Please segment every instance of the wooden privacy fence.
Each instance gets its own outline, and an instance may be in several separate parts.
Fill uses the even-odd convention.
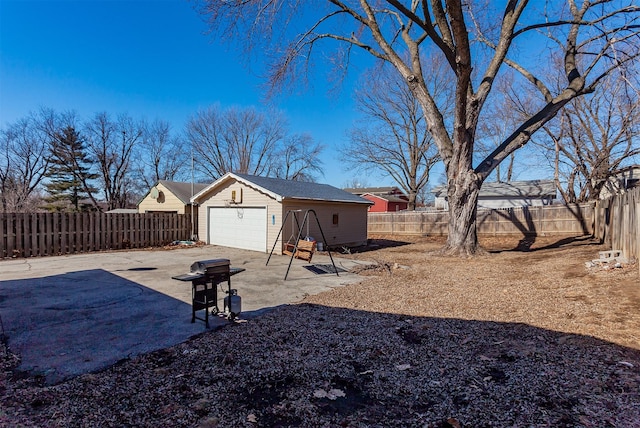
[[[189,214],[136,214],[76,213],[0,213],[0,258],[57,255],[116,249],[137,248],[165,245],[173,241],[190,239],[191,233],[191,222]]]
[[[477,217],[477,232],[481,235],[563,235],[575,234],[580,235],[593,233],[594,208],[592,204],[581,204],[579,205],[557,205],[487,210],[479,210]],[[448,232],[448,211],[407,211],[394,213],[368,213],[368,234],[427,235],[445,236]]]
[[[613,250],[621,250],[625,258],[640,260],[640,188],[636,188],[626,193],[614,196],[598,202],[595,209],[596,213],[595,220],[595,236],[603,241]]]

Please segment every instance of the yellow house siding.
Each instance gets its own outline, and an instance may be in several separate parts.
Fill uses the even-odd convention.
[[[227,182],[223,183],[207,195],[203,195],[205,199],[201,199],[201,203],[199,207],[199,221],[198,225],[199,239],[209,243],[208,230],[208,209],[211,207],[228,207],[233,208],[266,207],[267,237],[267,243],[268,249],[265,247],[265,252],[270,251],[281,225],[282,218],[281,205],[273,198],[269,195],[265,194],[232,179]],[[233,190],[236,197],[235,203],[231,202]]]
[[[158,199],[153,199],[149,194],[142,200],[138,206],[138,212],[141,213],[162,211],[171,212],[176,212],[179,214],[185,214],[186,206],[170,191],[160,183],[156,186],[162,194]]]
[[[210,243],[208,234],[209,218],[209,208],[214,207],[218,208],[229,207],[230,209],[256,207],[266,208],[266,218],[267,232],[265,252],[270,252],[273,247],[275,254],[281,254],[283,243],[295,239],[297,233],[292,226],[293,217],[289,216],[283,228],[283,219],[288,209],[315,209],[326,239],[325,246],[356,246],[366,244],[367,238],[367,221],[368,205],[322,201],[292,200],[277,201],[274,195],[259,191],[232,178],[220,183],[206,193],[198,197],[200,204],[198,208],[198,234],[200,240]],[[310,214],[308,229],[308,234],[318,241],[325,241],[322,237],[315,218]],[[298,222],[303,222],[304,211],[298,214]],[[333,224],[333,217],[336,213],[338,217],[338,224]],[[302,233],[303,237],[307,235],[307,226],[305,225]],[[235,192],[235,202],[232,202],[233,192]],[[282,226],[282,234],[277,238]]]
[[[366,244],[367,238],[367,204],[357,204],[305,201],[285,201],[283,212],[285,216],[287,210],[305,209],[313,209],[316,213],[326,240],[325,245],[332,246],[356,246]],[[309,235],[319,242],[323,239],[314,216],[310,212],[309,217]],[[292,234],[292,220],[290,215],[283,230],[284,242],[288,241]],[[338,214],[338,225],[333,224],[333,214]],[[303,223],[304,211],[298,214],[299,222]],[[307,236],[307,226],[304,225],[302,237]]]

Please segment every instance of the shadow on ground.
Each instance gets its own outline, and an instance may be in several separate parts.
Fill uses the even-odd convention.
[[[355,247],[343,248],[332,248],[332,252],[347,254],[365,253],[382,249],[387,248],[391,248],[404,246],[412,244],[409,242],[401,241],[390,239],[384,239],[369,239],[366,245],[359,246]]]
[[[0,316],[10,350],[21,356],[21,363],[18,369],[29,375],[42,377],[45,383],[52,384],[80,374],[102,369],[122,359],[174,345],[202,332],[202,324],[191,324],[191,306],[181,301],[100,269],[94,269],[44,277],[19,280],[0,281]]]
[[[543,245],[539,243],[540,240],[538,236],[534,235],[524,235],[517,243],[515,247],[508,249],[500,249],[490,250],[489,253],[514,252],[533,252],[545,250],[554,249],[570,246],[595,246],[603,244],[591,235],[587,235],[566,237],[550,242],[548,238],[545,238]]]
[[[36,387],[26,387],[3,399],[7,412],[29,416],[34,424],[84,420],[86,409],[91,409],[92,424],[163,426],[382,426],[473,427],[553,426],[562,427],[587,426],[637,427],[640,420],[640,351],[586,336],[558,332],[518,323],[407,316],[306,304],[281,307],[249,322],[202,334],[183,344],[131,359],[90,377],[80,377],[44,391]],[[34,409],[33,396],[39,399]]]

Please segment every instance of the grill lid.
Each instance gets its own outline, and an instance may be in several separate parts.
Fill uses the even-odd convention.
[[[206,269],[219,268],[229,268],[230,263],[230,259],[213,259],[209,260],[196,261],[192,264],[190,269],[191,273],[198,273],[202,274],[206,273]]]

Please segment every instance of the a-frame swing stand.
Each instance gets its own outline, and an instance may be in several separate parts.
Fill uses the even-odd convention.
[[[282,222],[282,225],[279,231],[269,256],[266,263],[268,265],[286,223],[287,218],[292,215],[298,230],[297,236],[291,248],[287,248],[282,252],[291,256],[284,279],[286,280],[294,258],[298,258],[310,262],[315,248],[315,243],[309,243],[306,241],[302,240],[302,231],[306,224],[308,228],[309,214],[312,213],[322,237],[324,243],[328,244],[316,213],[312,208],[307,210],[288,210]],[[327,250],[336,275],[339,276],[338,270],[333,259],[331,252],[327,246]],[[304,212],[304,216],[301,225],[299,222],[296,213]]]

